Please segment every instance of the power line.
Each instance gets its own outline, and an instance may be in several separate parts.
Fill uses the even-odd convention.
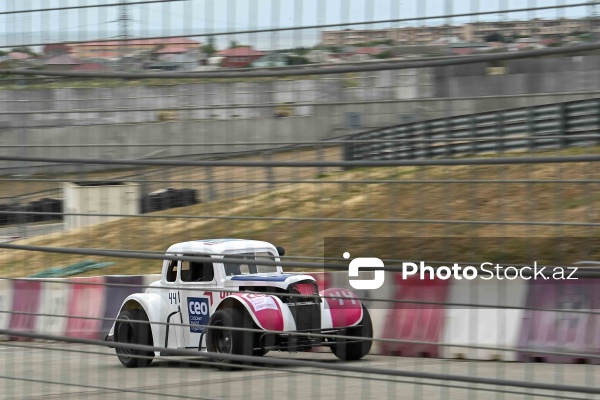
[[[598,19],[600,12],[600,0],[590,0],[588,7],[589,27],[590,35],[592,40],[595,41],[597,38],[596,27]]]
[[[127,0],[123,2],[105,4],[83,5],[74,6],[70,6],[51,8],[46,8],[27,10],[22,10],[6,11],[0,12],[0,15],[18,14],[27,13],[70,10],[109,7],[124,6],[122,5],[128,2]],[[127,3],[130,5],[160,3],[181,2],[190,0],[146,0],[144,1],[138,1]]]
[[[215,36],[232,36],[246,34],[282,32],[312,29],[337,28],[354,26],[359,25],[369,25],[399,23],[417,21],[437,20],[447,18],[457,18],[473,16],[490,15],[496,15],[500,13],[514,13],[530,11],[552,10],[570,8],[574,8],[589,5],[589,1],[580,3],[522,8],[500,11],[496,10],[492,11],[482,11],[467,13],[460,13],[449,15],[421,16],[417,17],[388,19],[384,20],[348,22],[321,24],[302,26],[272,28],[254,29],[249,29],[237,31],[229,31],[175,35],[165,35],[158,37],[140,37],[137,39],[176,38],[185,38]],[[43,42],[39,43],[26,43],[20,45],[24,46],[42,46],[53,42]],[[80,43],[85,41],[72,40],[74,41],[62,41],[66,44],[71,43]],[[151,2],[129,2],[130,5],[150,3]],[[98,39],[97,42],[108,41],[112,39]],[[111,5],[122,5],[125,3],[114,3]],[[167,1],[165,0],[157,0],[153,2]],[[172,1],[185,1],[183,0],[169,0]],[[0,47],[11,47],[8,45]]]

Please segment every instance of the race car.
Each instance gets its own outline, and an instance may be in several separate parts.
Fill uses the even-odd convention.
[[[107,342],[113,342],[161,347],[161,351],[147,351],[115,346],[119,360],[125,367],[144,367],[150,364],[154,356],[169,356],[169,349],[193,349],[215,353],[210,357],[223,370],[233,363],[231,357],[220,358],[219,354],[262,356],[272,350],[295,352],[308,350],[318,346],[328,346],[340,360],[359,360],[369,353],[372,341],[372,326],[369,313],[354,293],[346,289],[327,288],[319,292],[315,277],[300,273],[284,273],[279,263],[285,252],[283,248],[264,241],[237,239],[207,239],[173,244],[165,254],[197,260],[164,259],[160,280],[151,283],[144,293],[131,294],[123,302],[116,320],[106,338]]]

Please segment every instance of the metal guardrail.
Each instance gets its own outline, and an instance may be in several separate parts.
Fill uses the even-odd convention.
[[[352,142],[345,145],[345,160],[386,160],[409,159],[428,159],[438,157],[450,157],[524,150],[528,151],[600,144],[600,98],[513,109],[402,124],[382,129],[376,129],[347,136]]]

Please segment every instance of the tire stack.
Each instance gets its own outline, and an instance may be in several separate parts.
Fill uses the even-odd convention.
[[[57,220],[63,220],[63,201],[59,199],[44,198],[23,205],[19,204],[0,204],[0,225],[9,225],[23,223],[27,223]],[[16,211],[24,213],[22,214],[14,214],[5,212],[4,211],[14,212]],[[32,214],[34,213],[55,213],[53,214]]]
[[[169,189],[160,190],[141,197],[141,205],[142,213],[149,213],[173,208],[193,205],[200,203],[197,199],[197,191],[193,189],[181,189],[167,188]]]

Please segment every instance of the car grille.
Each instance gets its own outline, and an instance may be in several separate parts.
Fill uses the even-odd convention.
[[[295,321],[297,330],[309,330],[320,329],[321,319],[320,312],[320,308],[319,304],[314,302],[309,304],[299,303],[289,303],[288,305],[293,316]]]
[[[311,297],[295,296],[290,296],[286,302],[290,309],[295,321],[297,330],[316,330],[320,329],[321,322],[320,305],[318,295],[318,290],[316,284],[312,281],[302,281],[292,285],[288,289],[289,293],[306,295]]]

